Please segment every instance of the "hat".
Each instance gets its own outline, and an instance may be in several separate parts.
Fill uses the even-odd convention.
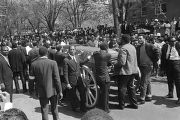
[[[161,37],[161,33],[157,33],[156,35],[157,37]]]
[[[158,19],[153,20],[157,22],[158,22]]]
[[[100,45],[100,49],[103,50],[107,50],[108,48],[108,44],[106,42],[102,42]]]
[[[171,42],[175,42],[176,40],[176,38],[174,37],[170,37],[168,41]]]

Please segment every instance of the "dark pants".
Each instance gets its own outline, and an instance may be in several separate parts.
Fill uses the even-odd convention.
[[[128,89],[128,94],[129,100],[131,105],[133,105],[137,106],[137,100],[135,90],[134,79],[134,75],[121,75],[117,76],[118,92],[118,94],[119,106],[123,106],[121,107],[125,106],[125,98],[126,92]]]
[[[10,95],[10,102],[12,102],[13,92],[13,83],[8,83],[10,84],[5,83],[5,91],[9,93]]]
[[[86,96],[85,92],[86,94],[86,89],[84,85],[83,84],[81,77],[79,77],[77,81],[77,85],[72,85],[72,89],[69,90],[70,95],[71,99],[71,105],[72,109],[77,108],[79,107],[79,101],[78,97],[76,93],[76,90],[80,91],[79,92],[80,98],[80,109],[82,110],[86,109],[85,104],[86,100]]]
[[[97,85],[100,87],[99,92],[99,98],[98,102],[97,107],[107,112],[109,111],[109,96],[110,82],[101,81],[97,81]]]
[[[29,88],[29,93],[32,94],[35,92],[37,96],[38,91],[37,93],[37,87],[35,82],[35,78],[34,80],[29,80],[28,84]]]
[[[26,82],[24,78],[24,74],[23,71],[18,71],[20,72],[13,72],[13,78],[15,83],[16,91],[16,92],[20,92],[20,89],[18,81],[18,77],[19,75],[22,82],[23,88],[23,92],[26,92],[27,90],[26,86]]]
[[[50,100],[51,106],[51,110],[53,118],[53,120],[59,120],[58,110],[57,103],[57,95],[53,96],[49,98],[39,98],[41,107],[42,119],[43,120],[48,120],[49,105],[48,104]]]
[[[153,67],[154,66],[140,66],[139,69],[140,67],[141,74],[140,89],[140,99],[145,100],[145,97],[152,97],[151,92],[151,74]]]
[[[173,95],[174,84],[175,84],[176,88],[177,97],[180,98],[180,60],[177,61],[176,59],[175,61],[169,60],[167,63],[167,72],[166,70],[168,85],[169,95]]]

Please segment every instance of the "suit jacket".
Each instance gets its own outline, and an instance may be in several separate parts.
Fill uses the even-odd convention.
[[[44,98],[50,98],[52,96],[56,95],[61,92],[62,92],[61,84],[59,75],[58,68],[56,61],[48,59],[49,58],[39,58],[33,62],[31,66],[30,76],[35,76],[35,79],[38,91],[39,97]]]
[[[83,61],[82,61],[78,55],[75,55],[76,61],[75,61],[68,55],[64,60],[64,76],[66,83],[68,83],[72,85],[76,86],[77,84],[78,77],[80,77],[80,64],[82,64],[86,62],[87,60],[87,59]]]
[[[4,83],[6,88],[7,84],[8,86],[13,84],[13,74],[10,66],[1,54],[0,55],[0,83]]]
[[[180,21],[178,21],[177,22],[175,28],[176,31],[180,30],[179,22],[180,22]]]
[[[166,71],[167,66],[167,62],[166,55],[168,48],[168,44],[164,44],[161,50],[161,60],[160,69],[164,71]],[[175,47],[179,55],[180,55],[180,42],[176,42]]]
[[[9,52],[8,56],[10,65],[11,65],[11,68],[13,72],[22,72],[24,69],[25,64],[26,66],[26,60],[25,55],[19,50],[21,49],[13,49]]]
[[[50,48],[48,52],[49,52],[48,57],[49,59],[54,60],[55,60],[56,49],[54,49]]]
[[[60,75],[64,75],[63,70],[64,72],[63,68],[64,64],[64,60],[67,55],[64,53],[60,52],[56,52],[55,55],[55,61],[56,61],[58,66],[59,72]]]
[[[125,29],[125,25],[124,23],[121,27],[121,30],[123,34],[131,34],[132,30],[133,32],[133,27],[131,25],[127,24]]]
[[[115,66],[115,75],[130,75],[137,74],[138,72],[138,66],[137,61],[136,50],[134,46],[129,43],[130,44],[127,44],[123,45],[119,51],[118,57],[118,61],[116,65]]]
[[[104,51],[96,51],[98,52],[94,52],[93,54],[95,65],[95,77],[97,81],[111,82],[110,81],[110,79],[108,71],[108,67],[111,63],[111,55],[108,53]]]
[[[155,63],[159,60],[160,56],[160,50],[157,48],[152,44],[146,42],[145,45],[145,49],[146,53],[153,63]],[[140,65],[140,46],[138,46],[137,49],[137,55],[138,65]]]

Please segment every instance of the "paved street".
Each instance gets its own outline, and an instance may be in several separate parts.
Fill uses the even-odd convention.
[[[152,82],[152,90],[153,98],[152,102],[148,102],[143,105],[140,105],[138,110],[137,110],[126,108],[122,111],[122,110],[117,109],[117,87],[113,86],[111,86],[110,103],[111,112],[108,114],[111,116],[116,120],[180,120],[180,107],[175,104],[176,98],[177,100],[175,93],[174,94],[175,98],[171,99],[162,98],[167,94],[167,85],[165,80],[163,79],[153,79]],[[30,120],[41,120],[40,106],[38,100],[31,97],[27,95],[19,94],[15,94],[14,97],[14,107],[18,108],[24,111]],[[61,120],[80,120],[83,114],[77,113],[72,112],[69,106],[67,106],[63,107],[59,106],[59,113]],[[49,115],[50,120],[52,120],[52,116],[50,112]]]

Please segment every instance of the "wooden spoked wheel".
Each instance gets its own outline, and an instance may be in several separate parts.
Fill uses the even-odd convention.
[[[81,75],[84,85],[86,88],[86,107],[88,108],[92,108],[96,105],[98,98],[98,88],[93,74],[91,70],[87,66],[83,65],[81,71]]]

